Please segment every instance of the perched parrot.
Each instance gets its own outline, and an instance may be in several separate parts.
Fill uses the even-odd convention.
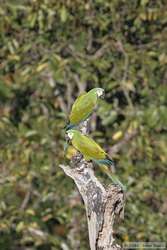
[[[67,131],[67,135],[69,139],[70,139],[73,146],[75,148],[81,153],[82,153],[86,161],[92,160],[99,165],[105,165],[110,166],[113,168],[114,168],[114,164],[113,160],[110,159],[105,151],[91,138],[83,134],[77,130],[74,130],[72,129]]]
[[[104,94],[104,89],[100,88],[94,88],[88,92],[85,92],[80,95],[76,100],[73,105],[72,108],[69,118],[70,124],[67,125],[66,130],[67,132],[67,130],[75,128],[79,123],[84,121],[91,115],[95,108],[97,104],[98,98],[103,96]]]
[[[91,160],[100,166],[101,170],[107,174],[109,178],[114,182],[112,183],[119,185],[124,191],[125,189],[125,187],[118,179],[114,174],[111,175],[105,167],[104,169],[104,165],[105,165],[109,166],[113,173],[114,171],[115,173],[115,168],[113,160],[109,158],[106,152],[91,138],[83,134],[77,130],[72,129],[67,131],[67,135],[69,139],[70,139],[73,146],[76,149],[80,152],[87,161]]]

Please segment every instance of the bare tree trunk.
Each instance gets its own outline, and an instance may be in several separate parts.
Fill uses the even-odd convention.
[[[65,174],[73,179],[84,201],[85,206],[86,210],[89,234],[90,250],[120,250],[121,248],[115,241],[113,234],[113,228],[115,216],[123,217],[124,207],[124,194],[122,189],[117,185],[111,185],[107,188],[104,187],[95,176],[94,173],[92,163],[85,161],[80,153],[78,153],[71,159],[71,166],[59,165],[64,170]],[[83,133],[87,132],[88,125],[86,121],[82,126],[81,129]]]

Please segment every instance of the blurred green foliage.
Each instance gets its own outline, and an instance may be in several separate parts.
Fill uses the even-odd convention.
[[[89,248],[88,243],[87,228],[84,207],[70,178],[65,177],[58,164],[68,162],[63,153],[64,135],[64,127],[67,121],[67,115],[74,100],[82,90],[98,86],[103,87],[106,92],[106,99],[101,101],[98,111],[98,117],[94,117],[92,124],[94,138],[111,153],[117,164],[117,173],[122,181],[127,187],[127,197],[125,211],[125,220],[116,227],[116,239],[121,242],[132,241],[166,241],[167,237],[167,173],[167,139],[166,135],[167,121],[167,42],[167,2],[163,0],[156,1],[150,0],[94,0],[66,0],[0,0],[0,11],[0,249],[7,250],[19,250],[24,249],[33,250],[78,249],[85,250]],[[99,172],[98,176],[108,184],[109,180]],[[119,150],[113,151],[113,146],[123,142]],[[125,140],[127,133],[136,134],[129,140]]]

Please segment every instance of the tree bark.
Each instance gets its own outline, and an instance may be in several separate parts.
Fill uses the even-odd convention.
[[[80,153],[78,153],[71,159],[71,166],[60,165],[60,166],[66,174],[73,179],[83,199],[85,205],[87,218],[89,235],[90,249],[93,250],[118,250],[122,249],[119,245],[115,243],[113,226],[114,224],[115,216],[123,217],[124,209],[124,193],[120,186],[116,185],[110,185],[109,187],[105,188],[95,176],[92,163],[85,161]],[[86,121],[81,128],[82,133],[87,133],[88,128],[88,124]]]

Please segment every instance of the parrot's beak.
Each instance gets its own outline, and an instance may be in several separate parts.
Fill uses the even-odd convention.
[[[68,145],[70,143],[70,139],[68,135],[66,133],[65,138],[65,140]]]
[[[70,140],[67,134],[66,133],[65,137],[64,150],[65,155],[66,154],[70,141]]]
[[[105,92],[103,91],[102,95],[99,97],[102,99],[106,98],[105,97]]]
[[[64,146],[64,153],[66,154],[68,148],[68,144],[67,141],[65,141]]]
[[[101,97],[103,100],[105,97],[105,93],[103,93]]]

